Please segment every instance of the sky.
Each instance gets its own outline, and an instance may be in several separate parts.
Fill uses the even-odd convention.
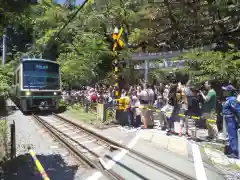
[[[84,0],[76,0],[76,3],[77,5],[82,3]],[[65,2],[65,0],[56,0],[57,2],[61,4]]]

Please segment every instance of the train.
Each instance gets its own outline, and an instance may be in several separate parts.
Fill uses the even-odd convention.
[[[23,113],[31,112],[35,110],[48,111],[58,111],[59,103],[61,99],[61,80],[60,65],[53,61],[44,59],[30,58],[21,58],[19,64],[14,68],[14,72],[13,81],[10,93],[11,98],[15,103],[21,109]]]

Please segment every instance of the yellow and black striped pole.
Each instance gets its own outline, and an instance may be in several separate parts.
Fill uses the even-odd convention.
[[[115,59],[116,57],[114,64],[114,69],[115,81],[114,85],[115,89],[115,98],[118,98],[120,94],[119,93],[119,73],[118,75],[119,71],[118,62],[117,55],[115,55]]]
[[[44,169],[39,160],[37,159],[36,154],[33,150],[31,150],[30,148],[29,153],[33,159],[35,163],[37,169],[41,175],[43,180],[50,180],[50,179]]]
[[[116,49],[118,45],[122,47],[123,46],[123,42],[120,39],[121,36],[123,32],[123,28],[122,27],[119,31],[119,33],[117,28],[115,28],[114,32],[112,37],[113,37],[114,42],[113,47],[114,59],[115,57],[114,63],[114,67],[115,83],[114,82],[115,90],[115,97],[118,98],[120,94],[119,89],[119,65],[118,60],[117,51]]]

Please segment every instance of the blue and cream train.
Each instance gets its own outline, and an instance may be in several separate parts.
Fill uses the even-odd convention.
[[[48,110],[53,111],[57,110],[61,97],[61,77],[60,68],[59,64],[53,61],[43,59],[39,59],[33,58],[34,59],[26,58],[22,58],[18,66],[14,70],[13,84],[11,91],[11,96],[14,102],[20,107],[23,112],[27,112],[35,110]]]

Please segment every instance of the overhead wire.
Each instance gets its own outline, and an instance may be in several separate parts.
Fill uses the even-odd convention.
[[[58,33],[53,35],[51,38],[52,39],[58,38],[61,33],[69,24],[77,15],[84,7],[86,4],[86,3],[94,1],[92,0],[85,0],[81,5],[71,17],[62,27],[58,32]]]
[[[63,26],[58,32],[55,37],[59,37],[60,34],[69,24],[77,15],[83,8],[87,2],[91,1],[89,0],[85,0],[78,9],[72,16]]]

